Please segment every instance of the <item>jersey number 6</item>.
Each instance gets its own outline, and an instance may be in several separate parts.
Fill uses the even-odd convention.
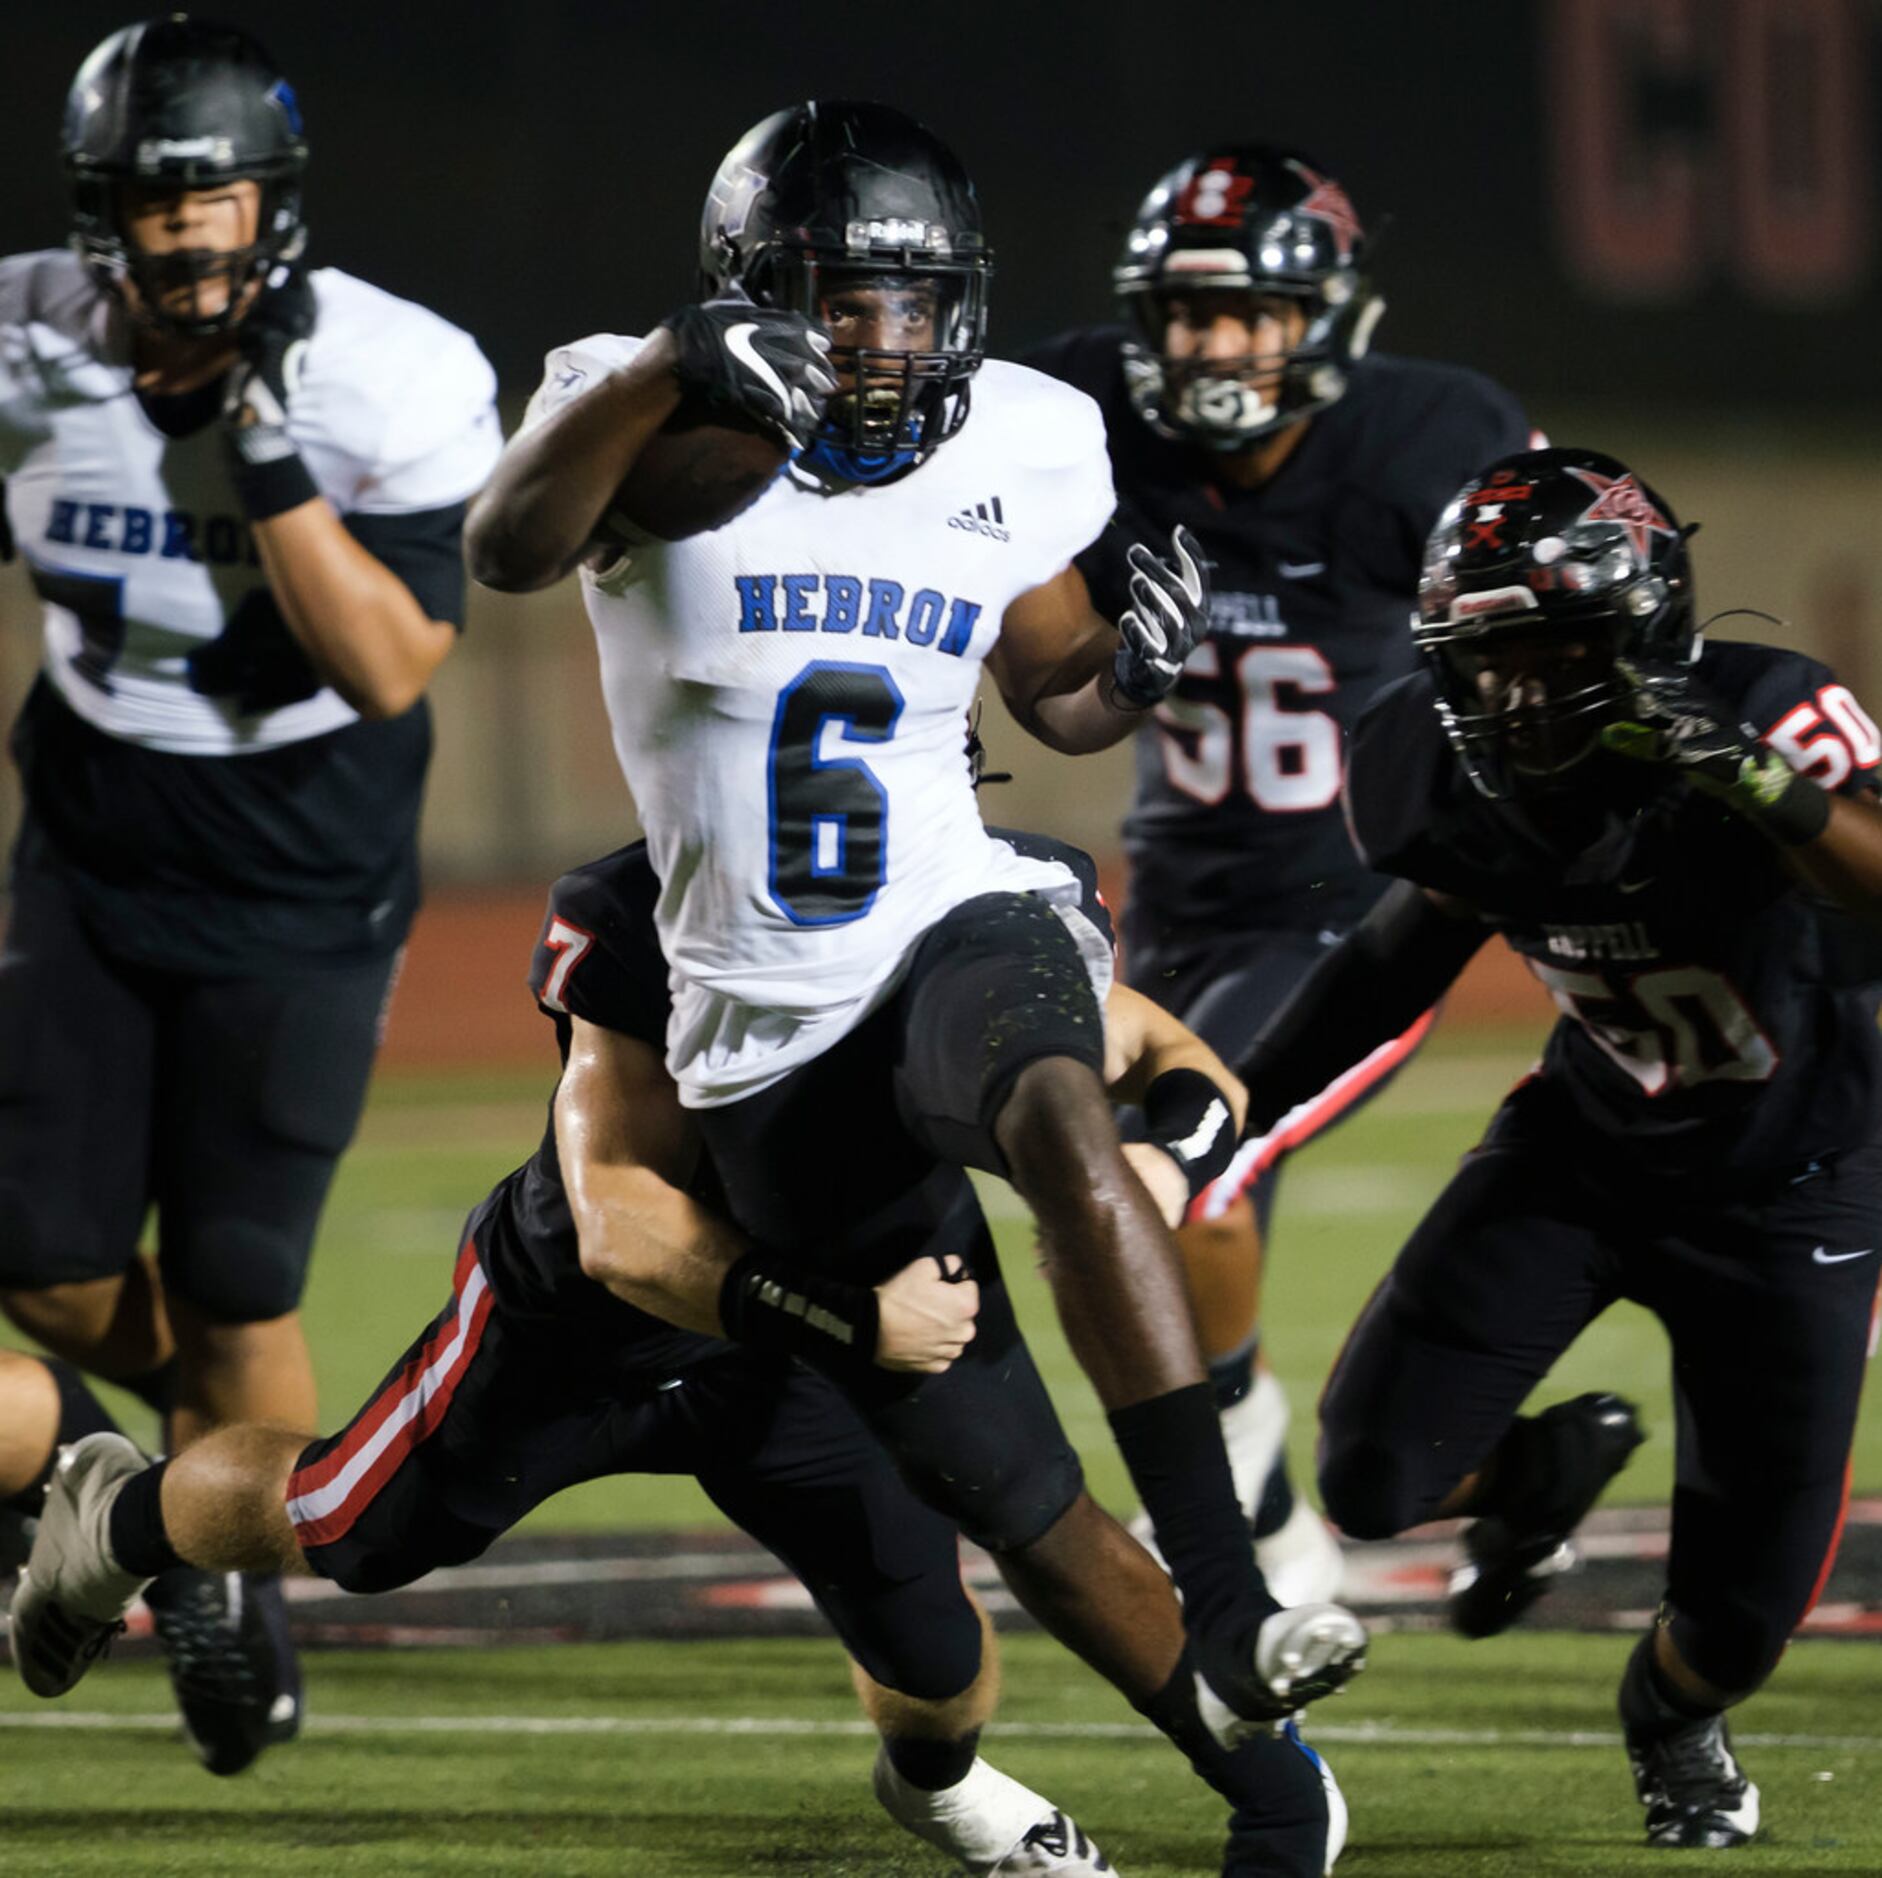
[[[904,706],[904,696],[884,669],[870,665],[818,660],[805,667],[781,693],[773,720],[768,767],[769,891],[774,902],[796,926],[823,926],[847,923],[866,915],[886,878],[889,794],[861,757],[825,754],[826,737],[849,743],[885,743],[893,734]]]

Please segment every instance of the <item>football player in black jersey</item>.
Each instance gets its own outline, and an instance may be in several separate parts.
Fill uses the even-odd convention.
[[[919,1256],[874,1288],[866,1313],[805,1274],[799,1311],[842,1304],[797,1344],[816,1368],[793,1361],[785,1338],[750,1326],[738,1346],[720,1339],[747,1242],[706,1203],[717,1189],[661,1060],[670,998],[652,915],[660,884],[639,844],[564,876],[554,891],[530,974],[539,1005],[555,1019],[564,1072],[541,1148],[470,1214],[448,1304],[340,1434],[314,1441],[279,1428],[231,1428],[150,1469],[118,1436],[79,1444],[59,1474],[14,1614],[15,1661],[36,1693],[61,1694],[75,1683],[144,1576],[178,1554],[211,1566],[311,1569],[357,1591],[386,1590],[475,1555],[553,1492],[604,1472],[693,1471],[721,1508],[787,1561],[817,1599],[863,1671],[857,1683],[885,1738],[876,1792],[898,1821],[981,1873],[1094,1874],[1111,1869],[1073,1822],[974,1756],[996,1681],[982,1657],[982,1623],[961,1590],[954,1528],[904,1486],[846,1395],[929,1498],[946,1469],[971,1472],[995,1500],[1055,1491],[1055,1457],[1026,1447],[1030,1403],[1044,1393],[1017,1330],[989,1237],[965,1176],[952,1169],[925,1210],[939,1230],[906,1243]],[[1147,999],[1115,986],[1106,1007],[1106,1076],[1117,1094],[1137,1099],[1163,1077],[1201,1078],[1224,1105],[1239,1110],[1239,1093],[1213,1053]],[[1178,1147],[1156,1132],[1126,1153],[1171,1214],[1188,1198]],[[1072,866],[1104,931],[1087,857],[1031,837],[1012,837]],[[1112,1596],[1094,1554],[1082,1592],[1100,1605]],[[996,1448],[1008,1457],[1002,1478],[979,1465]],[[13,1405],[0,1369],[0,1430]]]
[[[1261,1130],[1436,999],[1493,931],[1522,956],[1562,1011],[1540,1068],[1514,1090],[1367,1306],[1334,1370],[1323,1404],[1320,1482],[1330,1515],[1355,1537],[1383,1537],[1442,1514],[1473,1517],[1453,1591],[1454,1623],[1472,1637],[1502,1631],[1547,1585],[1580,1518],[1641,1437],[1632,1409],[1614,1396],[1586,1396],[1524,1419],[1516,1411],[1582,1327],[1619,1296],[1658,1315],[1673,1345],[1677,1459],[1666,1602],[1626,1669],[1620,1714],[1652,1845],[1737,1846],[1757,1830],[1759,1797],[1732,1757],[1722,1712],[1760,1687],[1824,1584],[1841,1526],[1850,1448],[1882,1260],[1882,1050],[1875,1021],[1882,990],[1882,734],[1831,670],[1796,652],[1698,638],[1686,535],[1666,503],[1619,462],[1589,451],[1549,450],[1508,455],[1467,483],[1430,539],[1414,635],[1423,666],[1377,697],[1354,733],[1345,788],[1358,849],[1396,883],[1272,1021],[1245,1062],[1252,1129]]]
[[[1213,562],[1211,631],[1137,740],[1138,787],[1123,833],[1132,876],[1123,948],[1129,982],[1168,1006],[1232,1062],[1313,962],[1366,912],[1386,884],[1352,855],[1338,811],[1344,743],[1368,698],[1410,666],[1402,623],[1415,594],[1421,547],[1442,506],[1473,468],[1531,438],[1518,406],[1499,386],[1466,369],[1367,353],[1383,304],[1366,281],[1367,241],[1346,192],[1315,161],[1291,149],[1252,144],[1209,146],[1162,177],[1141,207],[1114,275],[1124,323],[1063,334],[1027,359],[1089,392],[1104,410],[1124,536],[1183,523]],[[1279,1143],[1209,1191],[1180,1235],[1236,1477],[1266,1579],[1284,1603],[1335,1596],[1340,1555],[1311,1507],[1294,1501],[1281,1447],[1288,1410],[1277,1380],[1256,1362],[1259,1265],[1282,1154]],[[1422,1014],[1318,1095],[1284,1145],[1297,1146],[1375,1094],[1424,1033]],[[1123,574],[1110,536],[1087,559],[1086,574],[1102,607]]]
[[[462,513],[499,450],[492,371],[466,333],[333,267],[304,271],[301,185],[308,151],[295,94],[265,51],[240,31],[176,14],[114,32],[82,64],[67,101],[61,151],[72,194],[71,247],[0,259],[0,473],[10,532],[43,604],[45,655],[13,734],[25,795],[0,972],[0,1310],[60,1358],[128,1385],[166,1413],[173,1447],[229,1420],[311,1421],[314,1383],[297,1311],[317,1216],[362,1102],[396,961],[417,900],[416,828],[431,731],[423,691],[463,621]],[[192,1739],[212,1772],[232,1774],[298,1725],[298,1686],[274,1590],[191,1574],[154,1588],[151,1601]],[[40,1377],[67,1440],[106,1422],[73,1369]],[[161,1291],[137,1244],[154,1208]],[[48,1446],[16,1510],[31,1511],[53,1460]]]

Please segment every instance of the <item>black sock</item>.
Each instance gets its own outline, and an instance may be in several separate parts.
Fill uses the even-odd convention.
[[[954,1786],[966,1777],[976,1758],[980,1730],[975,1729],[957,1740],[942,1740],[893,1736],[884,1736],[884,1745],[889,1759],[898,1774],[913,1786],[932,1792]]]
[[[1209,1360],[1208,1374],[1218,1411],[1226,1410],[1245,1398],[1253,1387],[1259,1340],[1255,1336],[1245,1346],[1226,1356]]]
[[[1196,1383],[1110,1413],[1108,1421],[1171,1574],[1185,1602],[1187,1624],[1210,1623],[1240,1606],[1253,1589],[1266,1609],[1245,1612],[1252,1622],[1279,1607],[1250,1577],[1246,1514],[1237,1502],[1214,1401],[1207,1383]]]
[[[169,1461],[158,1461],[128,1480],[112,1504],[108,1519],[108,1541],[113,1557],[122,1569],[137,1576],[150,1577],[186,1563],[173,1547],[164,1526],[161,1505],[161,1486]]]
[[[1619,1692],[1619,1709],[1627,1735],[1636,1739],[1663,1736],[1722,1712],[1715,1706],[1697,1702],[1670,1684],[1657,1662],[1654,1631],[1641,1639],[1628,1661]]]
[[[116,1379],[118,1386],[135,1395],[161,1417],[167,1417],[174,1405],[178,1361],[173,1357],[141,1376]]]
[[[39,1475],[26,1488],[0,1502],[29,1517],[37,1517],[43,1508],[46,1487],[52,1476],[60,1448],[87,1435],[102,1432],[118,1432],[116,1424],[79,1373],[71,1364],[55,1358],[39,1358],[54,1380],[60,1403],[59,1420],[52,1448]]]
[[[1252,1524],[1253,1535],[1257,1540],[1269,1537],[1280,1529],[1292,1515],[1296,1502],[1285,1451],[1278,1455],[1265,1483]]]

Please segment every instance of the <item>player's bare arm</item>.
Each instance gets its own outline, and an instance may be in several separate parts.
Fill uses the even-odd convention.
[[[681,386],[675,371],[678,353],[671,333],[655,334],[629,363],[509,442],[489,482],[470,507],[465,533],[467,563],[474,579],[501,592],[526,592],[548,587],[574,569],[587,552],[615,492],[649,440],[680,404]]]
[[[1180,526],[1166,555],[1158,556],[1140,543],[1130,549],[1132,601],[1114,627],[1097,613],[1082,574],[1073,565],[1012,601],[1003,615],[1001,636],[985,663],[1015,720],[1049,747],[1071,755],[1108,748],[1140,726],[1146,714],[1174,685],[1186,658],[1208,628],[1208,584],[1194,539]]]
[[[555,1102],[557,1145],[578,1231],[582,1270],[618,1298],[681,1328],[715,1336],[727,1334],[720,1307],[728,1275],[752,1249],[742,1234],[683,1190],[699,1152],[692,1128],[655,1048],[575,1017],[567,1063]],[[933,1374],[946,1369],[973,1336],[979,1289],[971,1279],[958,1279],[934,1260],[922,1258],[875,1288],[875,1362],[885,1368]]]
[[[1882,926],[1882,801],[1873,795],[1833,795],[1829,797],[1830,811],[1822,833],[1806,844],[1786,850],[1784,858],[1792,873],[1816,896]]]

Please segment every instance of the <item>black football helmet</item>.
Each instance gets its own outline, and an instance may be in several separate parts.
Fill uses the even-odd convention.
[[[1437,686],[1439,716],[1461,763],[1482,794],[1499,799],[1520,786],[1548,786],[1591,751],[1603,724],[1635,689],[1616,661],[1662,668],[1689,664],[1699,655],[1687,537],[1667,503],[1620,462],[1599,452],[1550,447],[1507,455],[1478,474],[1445,508],[1427,544],[1413,635]]]
[[[1367,240],[1346,192],[1303,153],[1265,144],[1214,146],[1186,158],[1157,183],[1139,209],[1113,277],[1121,311],[1132,330],[1123,355],[1128,389],[1137,413],[1160,434],[1215,450],[1235,451],[1336,401],[1346,389],[1351,368],[1364,354],[1384,306],[1363,277]],[[1262,387],[1257,375],[1272,373],[1272,360],[1173,359],[1165,355],[1166,298],[1210,289],[1230,289],[1299,300],[1307,317],[1303,338],[1282,360],[1278,390]]]
[[[803,461],[842,483],[878,483],[903,474],[961,428],[968,414],[970,381],[984,358],[988,281],[993,267],[972,182],[952,152],[918,122],[886,106],[867,102],[809,101],[771,115],[748,132],[725,157],[709,191],[701,226],[700,287],[707,297],[741,290],[759,304],[793,309],[816,321],[823,298],[836,286],[921,283],[934,297],[934,348],[920,352],[836,347],[831,363],[853,388],[834,395]]]
[[[74,197],[73,247],[102,286],[115,291],[126,279],[136,287],[138,317],[167,332],[197,337],[229,329],[247,309],[244,289],[300,254],[305,242],[300,186],[307,155],[296,95],[262,46],[235,27],[177,14],[128,26],[102,41],[83,62],[67,96],[61,155]],[[124,184],[167,185],[191,191],[246,178],[258,182],[261,194],[256,241],[231,253],[190,250],[159,256],[141,254],[126,236],[122,212]],[[219,275],[229,280],[227,302],[213,314],[165,308],[162,298]]]

